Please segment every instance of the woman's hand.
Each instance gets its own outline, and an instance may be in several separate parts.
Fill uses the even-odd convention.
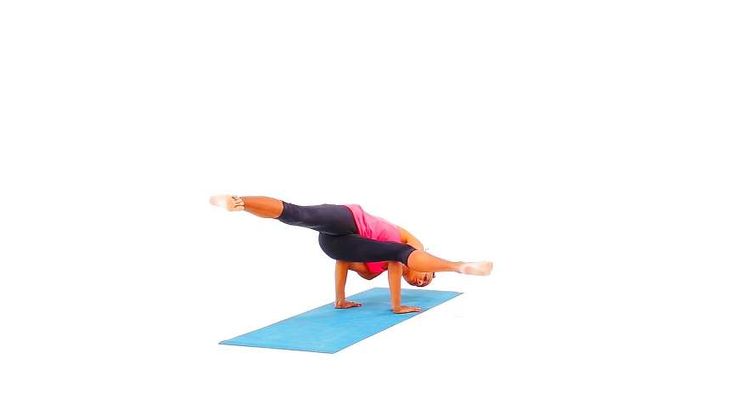
[[[355,302],[344,300],[337,300],[335,304],[335,308],[338,309],[345,309],[354,307],[358,307],[362,306],[362,304]]]
[[[421,312],[421,307],[407,306],[402,305],[397,307],[393,308],[393,313],[397,314],[401,314],[415,312]]]

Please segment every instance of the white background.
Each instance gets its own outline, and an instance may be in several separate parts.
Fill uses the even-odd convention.
[[[0,7],[0,172],[1,176],[0,411],[8,413],[267,412],[733,413],[736,361],[734,355],[735,275],[734,128],[735,101],[734,14],[727,1],[505,1],[501,2],[433,1],[142,1],[6,1]],[[494,260],[496,268],[489,278],[441,274],[430,288],[466,292],[462,296],[334,355],[222,346],[218,342],[333,300],[333,263],[318,249],[316,233],[244,214],[227,213],[207,205],[208,195],[221,192],[275,196],[298,204],[355,203],[412,231],[436,254],[454,260]],[[371,283],[351,276],[348,294],[387,284],[385,275]]]

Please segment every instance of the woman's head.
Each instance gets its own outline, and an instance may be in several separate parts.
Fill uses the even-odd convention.
[[[434,272],[420,272],[412,270],[405,266],[404,269],[403,276],[406,282],[414,286],[421,287],[425,287],[431,283],[435,276]]]

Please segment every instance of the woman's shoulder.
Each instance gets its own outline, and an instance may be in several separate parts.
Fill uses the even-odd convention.
[[[400,226],[394,224],[397,228],[399,232],[400,240],[402,243],[406,243],[409,237],[409,232]]]

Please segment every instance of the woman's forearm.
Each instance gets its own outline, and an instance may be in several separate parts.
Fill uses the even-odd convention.
[[[389,284],[391,300],[391,306],[394,313],[400,314],[412,312],[417,312],[421,311],[421,308],[414,306],[407,306],[401,305],[401,284],[403,269],[403,264],[400,262],[389,262],[388,271]]]
[[[424,251],[424,246],[419,239],[410,233],[405,229],[399,226],[401,240],[402,242],[410,245],[416,249]]]
[[[336,303],[341,302],[345,300],[345,287],[347,278],[348,268],[348,263],[343,261],[337,260],[335,268],[335,291]]]
[[[400,262],[389,262],[388,269],[388,275],[390,292],[391,302],[392,309],[395,311],[401,307],[401,290],[402,268]]]
[[[406,243],[418,250],[425,251],[424,246],[419,240],[415,239],[411,239]]]

